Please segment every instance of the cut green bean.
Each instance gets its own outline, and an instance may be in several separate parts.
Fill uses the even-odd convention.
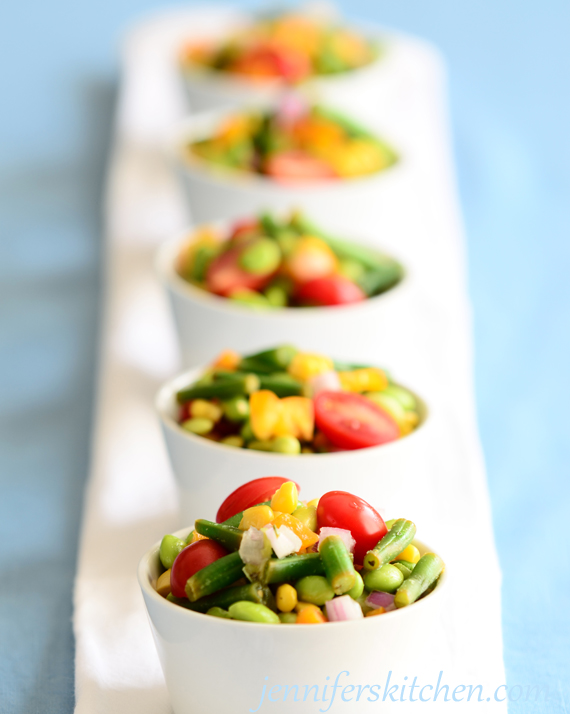
[[[295,587],[299,602],[307,602],[318,606],[322,606],[328,601],[334,599],[335,593],[328,579],[325,577],[317,575],[313,575],[303,577],[295,583]]]
[[[401,281],[403,277],[403,268],[395,261],[386,259],[383,266],[362,273],[356,280],[357,283],[365,293],[369,297],[385,292]]]
[[[356,582],[356,572],[349,552],[344,542],[339,536],[331,535],[324,539],[320,544],[319,550],[327,579],[336,595],[343,595],[352,589]]]
[[[268,375],[259,375],[259,388],[273,391],[277,396],[281,398],[289,396],[298,396],[302,395],[302,383],[284,372],[282,373],[276,373]]]
[[[167,599],[193,611],[204,613],[213,607],[218,607],[226,610],[232,603],[239,601],[246,600],[263,604],[273,609],[276,609],[274,597],[270,589],[257,583],[252,583],[248,584],[227,588],[191,603],[187,598],[175,598],[172,593],[168,595]]]
[[[192,603],[199,599],[216,592],[236,582],[243,574],[243,568],[244,564],[238,552],[234,552],[227,555],[208,565],[197,572],[188,579],[185,588],[186,595]]]
[[[245,421],[249,416],[250,409],[249,408],[249,401],[243,396],[237,396],[222,403],[222,407],[225,417],[233,423],[239,423]]]
[[[419,560],[410,576],[404,580],[402,584],[398,589],[395,596],[394,603],[397,608],[401,608],[409,605],[416,601],[429,588],[436,583],[444,568],[444,563],[436,554],[428,553]]]
[[[392,527],[376,546],[376,547],[367,553],[364,559],[364,567],[368,570],[374,570],[379,568],[393,560],[412,542],[416,532],[416,527],[414,523],[405,519],[399,519],[394,522]]]
[[[303,577],[311,575],[324,575],[324,568],[321,557],[319,553],[309,553],[301,555],[294,555],[279,559],[271,559],[266,566],[262,578],[263,584],[270,584],[296,581]]]
[[[269,624],[280,624],[280,620],[278,615],[270,609],[264,605],[247,601],[238,601],[231,605],[228,610],[232,619]]]
[[[403,564],[402,561],[397,561],[391,564],[398,569],[402,574],[405,580],[406,577],[407,578],[411,574],[412,570]],[[371,571],[374,572],[379,572],[377,571]]]
[[[244,360],[253,360],[266,365],[271,368],[272,372],[285,370],[287,368],[298,351],[296,347],[289,345],[282,345],[278,347],[266,350],[244,357]]]
[[[282,624],[296,624],[297,615],[295,612],[281,612],[277,614]]]
[[[230,613],[226,610],[222,608],[218,607],[213,607],[208,610],[206,614],[208,615],[225,619],[232,619]]]
[[[223,545],[228,551],[238,551],[243,537],[243,532],[239,528],[224,524],[220,524],[203,519],[198,519],[195,523],[195,530],[200,534],[216,541]]]
[[[398,562],[399,563],[408,569],[410,572],[414,570],[416,564],[406,560],[401,559],[393,563],[395,566]]]
[[[260,388],[259,378],[255,374],[237,373],[229,377],[217,375],[211,384],[195,384],[185,389],[181,390],[177,393],[177,400],[179,404],[183,404],[188,401],[200,398],[207,399],[218,398],[224,400],[234,397],[249,394]]]
[[[173,535],[165,535],[161,542],[159,554],[161,562],[166,570],[170,569],[179,553],[186,547],[187,543],[183,540]]]
[[[354,599],[357,600],[362,596],[364,589],[364,582],[359,572],[355,571],[356,578],[355,583],[353,587],[347,594]]]

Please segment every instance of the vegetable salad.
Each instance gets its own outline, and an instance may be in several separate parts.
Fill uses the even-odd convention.
[[[319,624],[327,622],[355,620],[379,615],[411,605],[434,589],[444,568],[444,562],[434,553],[421,554],[414,542],[417,527],[409,520],[401,518],[386,522],[372,506],[358,496],[342,491],[331,491],[312,501],[300,501],[298,484],[279,477],[267,477],[248,482],[232,493],[220,507],[215,522],[199,519],[186,540],[167,534],[160,545],[160,560],[164,570],[154,585],[158,593],[172,602],[194,611],[221,618],[272,624]]]
[[[327,235],[300,213],[293,213],[288,219],[282,219],[269,214],[236,223],[228,233],[208,227],[202,227],[195,232],[178,257],[177,271],[186,280],[208,291],[245,305],[256,308],[327,306],[355,303],[384,292],[395,286],[402,278],[403,270],[397,261],[372,249]]]
[[[242,77],[259,82],[270,80],[294,84],[313,76],[338,74],[369,65],[378,55],[378,48],[360,34],[341,26],[335,26],[328,22],[300,14],[287,13],[268,18],[262,18],[221,42],[191,42],[183,48],[181,58],[183,68],[196,66]]]
[[[392,382],[384,370],[375,367],[334,362],[329,356],[302,352],[291,346],[285,345],[243,357],[230,350],[223,352],[201,378],[178,392],[179,422],[183,429],[229,446],[292,455],[352,450],[381,445],[404,437],[416,428],[420,421],[420,407],[412,392]]]
[[[214,165],[265,175],[284,183],[345,179],[375,174],[388,168],[397,161],[396,153],[385,143],[360,126],[338,113],[320,106],[310,106],[292,94],[285,98],[277,108],[264,111],[251,111],[233,114],[225,119],[212,135],[189,144],[187,148],[189,158],[197,158]]]

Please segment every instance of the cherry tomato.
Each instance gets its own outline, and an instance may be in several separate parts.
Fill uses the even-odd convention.
[[[299,181],[312,181],[337,178],[336,174],[328,164],[300,150],[291,150],[277,153],[270,157],[266,164],[265,170],[267,174],[278,180],[286,182]]]
[[[379,445],[398,439],[400,434],[399,427],[393,418],[370,400],[359,394],[344,392],[325,391],[318,394],[314,401],[316,425],[334,445],[346,450],[352,450]]]
[[[337,275],[325,276],[327,277],[316,278],[303,284],[298,291],[297,296],[299,301],[321,306],[329,306],[356,303],[364,300],[366,296],[359,286],[343,276]]]
[[[342,528],[350,531],[356,542],[354,556],[355,563],[361,564],[367,552],[376,546],[388,531],[382,518],[373,507],[361,498],[343,491],[331,491],[320,497],[317,509],[317,518],[318,528],[327,527]]]
[[[261,290],[271,276],[263,275],[257,275],[249,273],[241,268],[239,264],[239,258],[244,246],[240,245],[225,252],[218,256],[210,265],[207,272],[206,279],[208,290],[219,295],[227,297],[236,290],[245,288],[251,290]]]
[[[231,231],[230,240],[238,242],[238,239],[250,237],[250,236],[260,233],[260,227],[258,219],[242,219],[234,223]]]
[[[207,540],[200,540],[193,543],[184,548],[178,555],[174,561],[171,572],[171,588],[174,596],[182,598],[186,597],[185,588],[187,580],[198,571],[214,562],[229,553],[224,547],[214,540],[209,539]]]
[[[282,477],[275,476],[271,477],[265,477],[253,480],[242,485],[229,495],[222,504],[219,509],[216,518],[216,522],[220,523],[228,519],[246,509],[270,499],[283,483],[292,480]],[[301,490],[297,483],[297,491]]]
[[[261,45],[252,48],[236,60],[232,66],[233,71],[252,77],[267,78],[280,78],[287,82],[297,82],[305,78],[311,72],[311,65],[308,57],[290,48],[280,47],[273,47],[269,45]]]

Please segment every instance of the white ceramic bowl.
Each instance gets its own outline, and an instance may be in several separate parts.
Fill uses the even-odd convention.
[[[430,420],[426,404],[418,397],[420,424],[411,434],[396,441],[379,446],[350,451],[320,454],[283,455],[227,446],[187,432],[177,422],[179,408],[176,399],[177,392],[199,378],[204,369],[200,368],[186,372],[166,383],[157,394],[156,404],[168,453],[179,491],[182,523],[190,523],[206,514],[216,513],[224,498],[239,486],[250,480],[271,475],[278,475],[296,481],[306,494],[313,494],[311,498],[331,490],[347,490],[363,498],[384,513],[393,511],[401,504],[407,506],[407,513],[413,514],[415,505],[424,499],[429,484],[426,478],[426,449],[429,445]]]
[[[138,576],[174,714],[231,714],[273,710],[316,714],[322,706],[331,714],[342,712],[401,712],[401,703],[365,701],[369,695],[372,701],[377,690],[367,690],[357,704],[348,705],[356,690],[346,690],[342,701],[343,686],[352,685],[383,685],[390,671],[391,681],[406,684],[402,676],[409,676],[408,684],[417,673],[425,674],[427,661],[433,658],[433,639],[443,636],[441,617],[447,597],[447,577],[444,571],[434,592],[408,608],[357,621],[330,623],[318,626],[272,625],[226,620],[192,612],[170,602],[157,594],[152,585],[159,574],[159,542],[140,561]],[[335,679],[339,684],[331,705],[314,702],[315,688],[304,703],[305,686],[319,687],[318,700],[322,697],[324,684],[328,686],[326,699],[330,699]],[[298,700],[292,705],[295,690],[291,690],[289,702],[283,703],[284,685],[298,686]],[[191,529],[185,529],[177,534],[184,538]],[[440,661],[430,663],[436,668],[443,668]],[[430,550],[419,544],[422,554]],[[274,703],[267,701],[271,691]],[[264,685],[266,690],[261,703]]]
[[[168,295],[174,318],[184,366],[191,367],[208,362],[212,357],[230,346],[240,353],[253,352],[267,345],[286,343],[301,345],[306,349],[341,356],[349,345],[351,354],[359,355],[359,359],[368,361],[383,353],[388,343],[397,343],[406,327],[402,318],[413,304],[413,279],[406,273],[399,284],[382,294],[355,305],[318,308],[287,308],[272,310],[252,309],[210,293],[187,282],[176,272],[176,262],[182,247],[189,240],[187,234],[166,243],[157,251],[156,270]]]
[[[382,242],[382,236],[389,235],[401,221],[402,212],[408,208],[409,188],[407,184],[406,157],[394,146],[399,158],[392,166],[373,175],[342,180],[324,180],[312,183],[283,183],[263,175],[218,166],[191,155],[187,148],[188,143],[210,137],[220,123],[236,109],[206,112],[188,117],[176,131],[169,148],[177,172],[187,193],[193,220],[196,224],[254,215],[265,210],[283,214],[294,206],[304,211],[317,223],[333,224],[337,234],[365,233],[372,226]],[[391,137],[385,136],[389,144]]]

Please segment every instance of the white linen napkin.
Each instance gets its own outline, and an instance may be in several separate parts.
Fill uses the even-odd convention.
[[[75,596],[76,676],[76,714],[159,714],[172,711],[136,579],[138,559],[159,538],[185,524],[179,523],[175,488],[153,407],[153,397],[161,382],[174,374],[179,366],[174,331],[166,303],[152,269],[155,246],[186,225],[189,218],[179,189],[161,153],[165,133],[186,111],[172,56],[181,38],[230,21],[235,13],[224,8],[164,12],[134,27],[125,38],[116,137],[109,174],[106,209],[106,293],[92,466],[86,496]],[[415,40],[396,36],[392,64],[399,89],[384,121],[412,159],[410,210],[403,218],[396,245],[387,234],[385,246],[404,256],[416,279],[420,297],[414,317],[403,316],[401,338],[378,357],[381,363],[392,366],[434,405],[433,447],[425,472],[430,474],[433,498],[415,513],[389,514],[415,518],[422,540],[435,545],[447,563],[451,590],[440,642],[434,643],[432,662],[426,662],[426,674],[446,662],[443,680],[453,686],[483,684],[484,700],[498,712],[506,707],[494,701],[494,690],[504,682],[500,609],[500,574],[494,546],[486,481],[476,426],[472,380],[470,310],[466,292],[463,237],[451,161],[442,64],[435,50]],[[463,704],[446,702],[446,708],[462,711]],[[240,686],[228,679],[225,686]]]

